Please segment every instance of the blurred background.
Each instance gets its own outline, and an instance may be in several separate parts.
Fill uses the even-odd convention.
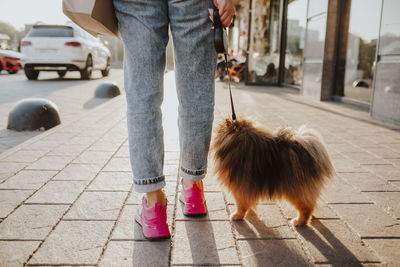
[[[62,1],[52,0],[0,0],[0,49],[9,49],[20,52],[20,47],[22,38],[25,37],[34,24],[51,24],[62,25],[71,20],[62,13]],[[117,38],[106,36],[101,36],[100,40],[108,47],[111,52],[111,64],[115,67],[122,67],[123,55],[123,43]]]

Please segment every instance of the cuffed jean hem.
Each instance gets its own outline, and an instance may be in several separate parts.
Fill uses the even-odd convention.
[[[200,170],[192,170],[185,168],[181,166],[180,170],[179,171],[180,178],[187,180],[195,181],[199,181],[205,178],[206,174],[206,169]]]
[[[161,189],[165,187],[166,183],[165,180],[165,176],[161,176],[157,177],[148,179],[134,179],[134,190],[139,193],[144,193],[153,192]]]

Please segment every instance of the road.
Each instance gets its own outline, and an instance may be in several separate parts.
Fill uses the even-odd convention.
[[[40,131],[26,132],[20,132],[12,131],[7,129],[8,115],[13,106],[20,100],[25,98],[38,97],[50,100],[58,106],[62,123],[69,121],[80,115],[105,102],[108,99],[94,99],[94,92],[97,85],[106,81],[116,81],[122,91],[123,88],[123,69],[112,69],[108,77],[102,78],[100,71],[94,71],[92,80],[88,81],[80,80],[79,72],[68,72],[64,79],[60,79],[55,72],[44,72],[40,73],[38,81],[28,81],[22,70],[16,75],[10,75],[3,71],[0,74],[0,153],[1,153],[36,135],[41,133]]]

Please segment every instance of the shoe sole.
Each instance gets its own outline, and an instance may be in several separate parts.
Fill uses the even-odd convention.
[[[170,235],[163,236],[157,237],[149,237],[145,236],[142,229],[142,231],[143,235],[146,240],[153,241],[169,239],[170,237]],[[138,223],[142,228],[143,230],[143,227],[141,223],[141,217],[140,219],[139,214],[136,214],[135,219],[136,223]]]
[[[206,216],[208,212],[207,210],[206,201],[204,201],[204,205],[206,206],[206,212],[204,213],[190,213],[188,214],[183,212],[184,215],[188,217],[202,217]],[[181,203],[186,204],[183,198],[183,196],[181,193],[179,199]]]

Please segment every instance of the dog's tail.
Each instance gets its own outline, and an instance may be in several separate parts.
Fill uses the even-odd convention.
[[[318,132],[303,125],[297,130],[293,130],[290,128],[284,128],[279,130],[277,134],[280,138],[286,139],[292,143],[298,143],[302,148],[306,150],[308,155],[312,158],[316,173],[320,179],[326,180],[335,176],[335,171],[330,158],[329,154],[321,136]]]

